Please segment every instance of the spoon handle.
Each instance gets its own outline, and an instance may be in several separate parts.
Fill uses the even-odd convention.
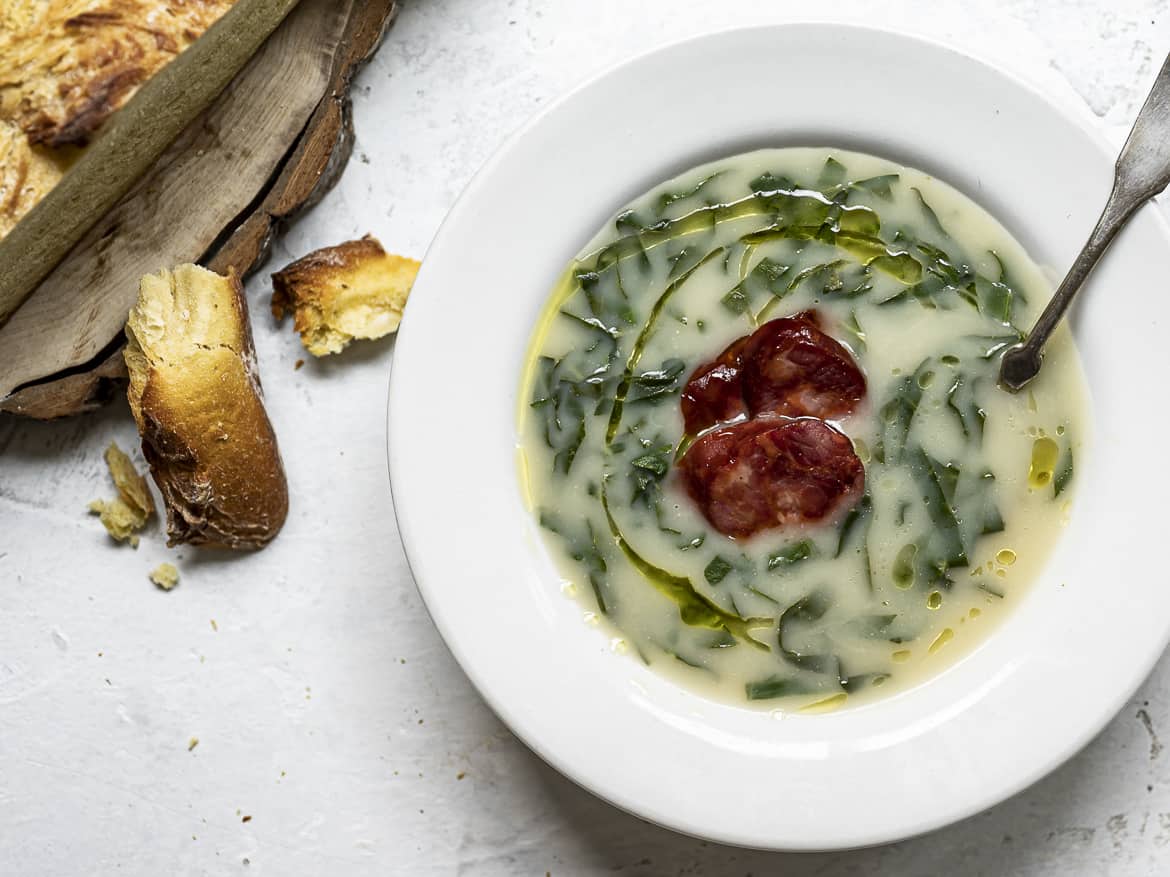
[[[1170,57],[1168,57],[1138,115],[1133,128],[1117,160],[1113,187],[1100,218],[1065,278],[1024,342],[1006,351],[1001,362],[1000,385],[1014,393],[1026,385],[1039,371],[1042,359],[1042,349],[1091,271],[1116,235],[1136,210],[1170,183]]]

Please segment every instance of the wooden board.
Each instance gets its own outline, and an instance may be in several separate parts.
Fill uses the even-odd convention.
[[[187,129],[147,175],[84,239],[0,330],[0,410],[35,417],[57,417],[90,409],[108,396],[112,372],[118,367],[124,319],[134,300],[140,275],[183,261],[200,261],[220,271],[232,267],[243,276],[258,264],[279,225],[319,199],[343,169],[353,142],[347,91],[354,72],[374,52],[395,11],[395,0],[304,0],[211,109]]]

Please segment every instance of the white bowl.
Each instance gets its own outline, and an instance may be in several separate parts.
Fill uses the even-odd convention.
[[[1018,81],[952,49],[891,33],[834,25],[792,25],[723,32],[668,47],[615,68],[546,109],[488,162],[451,212],[430,249],[413,291],[395,354],[389,405],[390,468],[399,528],[420,591],[442,636],[484,698],[519,737],[557,769],[613,804],[672,829],[728,843],[793,851],[877,844],[933,829],[997,803],[1054,769],[1101,729],[1151,669],[1170,636],[1170,591],[1157,554],[1165,536],[1160,500],[1170,493],[1160,450],[1168,419],[1158,386],[1170,360],[1164,334],[1170,310],[1160,279],[1170,275],[1170,236],[1152,208],[1140,212],[1088,284],[1075,329],[1092,393],[1093,441],[1082,466],[1073,517],[1052,562],[1005,623],[969,655],[926,683],[873,705],[826,715],[784,716],[702,700],[609,648],[604,631],[583,623],[581,606],[565,596],[518,488],[515,460],[518,381],[532,325],[563,266],[617,208],[655,183],[706,160],[763,146],[834,145],[870,152],[931,172],[971,196],[1005,224],[1041,264],[1068,266],[1104,202],[1113,175],[1110,149],[1092,127]]]

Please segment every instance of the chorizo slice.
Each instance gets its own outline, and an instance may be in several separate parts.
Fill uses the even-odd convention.
[[[848,437],[819,419],[808,418],[792,419],[766,416],[712,430],[696,441],[678,464],[684,488],[713,527],[726,536],[745,539],[761,531],[820,522],[845,510],[860,498],[864,490],[865,470]]]
[[[746,413],[740,379],[741,363],[741,352],[748,341],[748,335],[736,340],[715,359],[700,366],[693,372],[681,394],[681,409],[687,434],[695,435],[712,425],[733,420]]]
[[[767,413],[796,417],[810,416],[826,419],[839,419],[853,412],[866,395],[866,380],[847,348],[821,330],[816,311],[807,311],[766,322],[750,336],[740,352],[739,378],[744,401],[751,416]]]

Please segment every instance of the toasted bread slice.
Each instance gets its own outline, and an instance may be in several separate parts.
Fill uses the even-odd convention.
[[[139,297],[128,318],[125,357],[130,377],[128,398],[142,438],[144,454],[164,498],[168,522],[168,544],[185,543],[233,548],[259,548],[277,535],[288,513],[287,483],[273,430],[263,405],[245,299],[237,277],[223,277],[198,266],[189,264],[141,278]]]

